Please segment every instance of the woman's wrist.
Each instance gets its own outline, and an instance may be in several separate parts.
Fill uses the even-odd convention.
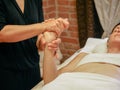
[[[45,27],[45,25],[41,23],[36,23],[38,24],[34,24],[34,30],[36,30],[38,34],[39,35],[45,32],[46,25]]]

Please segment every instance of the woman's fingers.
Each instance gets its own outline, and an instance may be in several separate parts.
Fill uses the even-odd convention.
[[[69,27],[69,23],[67,19],[59,18],[57,19],[49,19],[44,21],[45,27],[46,27],[44,32],[48,31],[51,32],[55,32],[58,36],[59,37],[63,31]]]
[[[37,39],[36,45],[38,49],[40,48],[39,43],[40,45],[40,41],[42,37],[42,34],[40,34]]]
[[[59,48],[59,44],[61,43],[61,39],[60,38],[56,38],[58,39],[51,41],[53,42],[48,43],[49,50],[50,49],[58,50],[56,49]]]
[[[58,18],[57,20],[62,24],[60,25],[62,30],[68,29],[69,25],[68,19],[67,18],[63,19],[64,18]]]
[[[38,37],[36,44],[38,48],[39,51],[43,51],[45,47],[46,41],[44,37],[43,38],[43,34],[40,34]]]

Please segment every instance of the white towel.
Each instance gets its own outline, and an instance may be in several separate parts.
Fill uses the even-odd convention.
[[[104,53],[92,53],[88,55],[87,55],[79,62],[77,66],[88,63],[95,62],[100,62],[109,63],[113,64],[118,65],[120,66],[120,54]]]

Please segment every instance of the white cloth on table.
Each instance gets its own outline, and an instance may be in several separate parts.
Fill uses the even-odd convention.
[[[91,53],[87,55],[77,64],[77,66],[76,67],[83,64],[94,62],[101,62],[108,63],[120,66],[120,54],[104,53]]]
[[[47,84],[41,89],[39,90],[120,90],[120,81],[111,77],[103,75],[92,73],[86,73],[78,72],[74,72],[72,73],[64,73],[59,76],[54,80],[51,82]]]

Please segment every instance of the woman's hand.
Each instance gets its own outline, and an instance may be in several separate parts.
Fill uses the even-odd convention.
[[[58,38],[57,39],[52,41],[52,42],[47,43],[47,48],[48,46],[49,52],[50,50],[52,54],[53,52],[53,56],[57,59],[59,58],[59,53],[58,55],[59,47],[60,42],[61,44],[61,40],[62,39]]]
[[[44,34],[40,34],[38,37],[37,43],[36,44],[38,48],[39,51],[44,51],[44,50],[46,46],[46,43],[48,48],[48,49],[52,51],[56,57],[57,59],[59,57],[57,53],[57,51],[59,48],[59,44],[61,43],[61,39],[60,38],[56,38],[56,34],[52,32],[45,32]]]
[[[48,48],[51,49],[52,49],[56,50],[60,43],[61,43],[61,39],[56,37],[56,34],[53,32],[45,32],[44,34],[40,34],[38,37],[36,44],[39,50],[39,51],[43,51],[45,48],[46,44],[48,44]]]
[[[61,33],[66,29],[68,29],[69,25],[69,23],[67,19],[59,18],[57,19],[49,19],[44,21],[43,24],[44,22],[43,28],[45,25],[45,30],[42,35],[41,33],[38,37],[37,43],[36,44],[39,50],[44,50],[46,44],[46,40],[48,40],[51,41],[49,39],[54,37],[52,36],[55,36],[54,41],[56,37],[56,41],[59,36],[60,38]],[[46,35],[46,39],[45,37],[43,39],[43,36],[45,36],[45,31],[46,32],[51,32],[51,35]],[[59,44],[59,39],[58,42]]]
[[[55,32],[57,34],[58,38],[64,30],[67,29],[68,29],[69,25],[68,19],[59,18],[57,19],[49,19],[44,21],[43,24],[44,29],[45,29],[43,33],[47,31],[50,32]]]
[[[57,67],[55,62],[56,58],[59,58],[58,54],[59,44],[61,43],[61,39],[59,37],[64,30],[68,28],[69,25],[67,20],[65,20],[61,18],[57,19],[56,18],[56,22],[58,22],[57,26],[54,27],[60,28],[57,30],[61,30],[57,32],[59,33],[54,33],[57,31],[56,28],[54,28],[55,32],[50,30],[50,32],[48,27],[48,32],[44,32],[43,34],[45,35],[42,36],[44,39],[41,38],[41,40],[45,41],[46,39],[46,43],[44,49],[44,53],[43,62],[44,60],[43,65],[43,79],[45,84],[53,80],[57,77],[58,73],[57,72]],[[50,21],[46,21],[46,23],[48,22],[52,22]]]

